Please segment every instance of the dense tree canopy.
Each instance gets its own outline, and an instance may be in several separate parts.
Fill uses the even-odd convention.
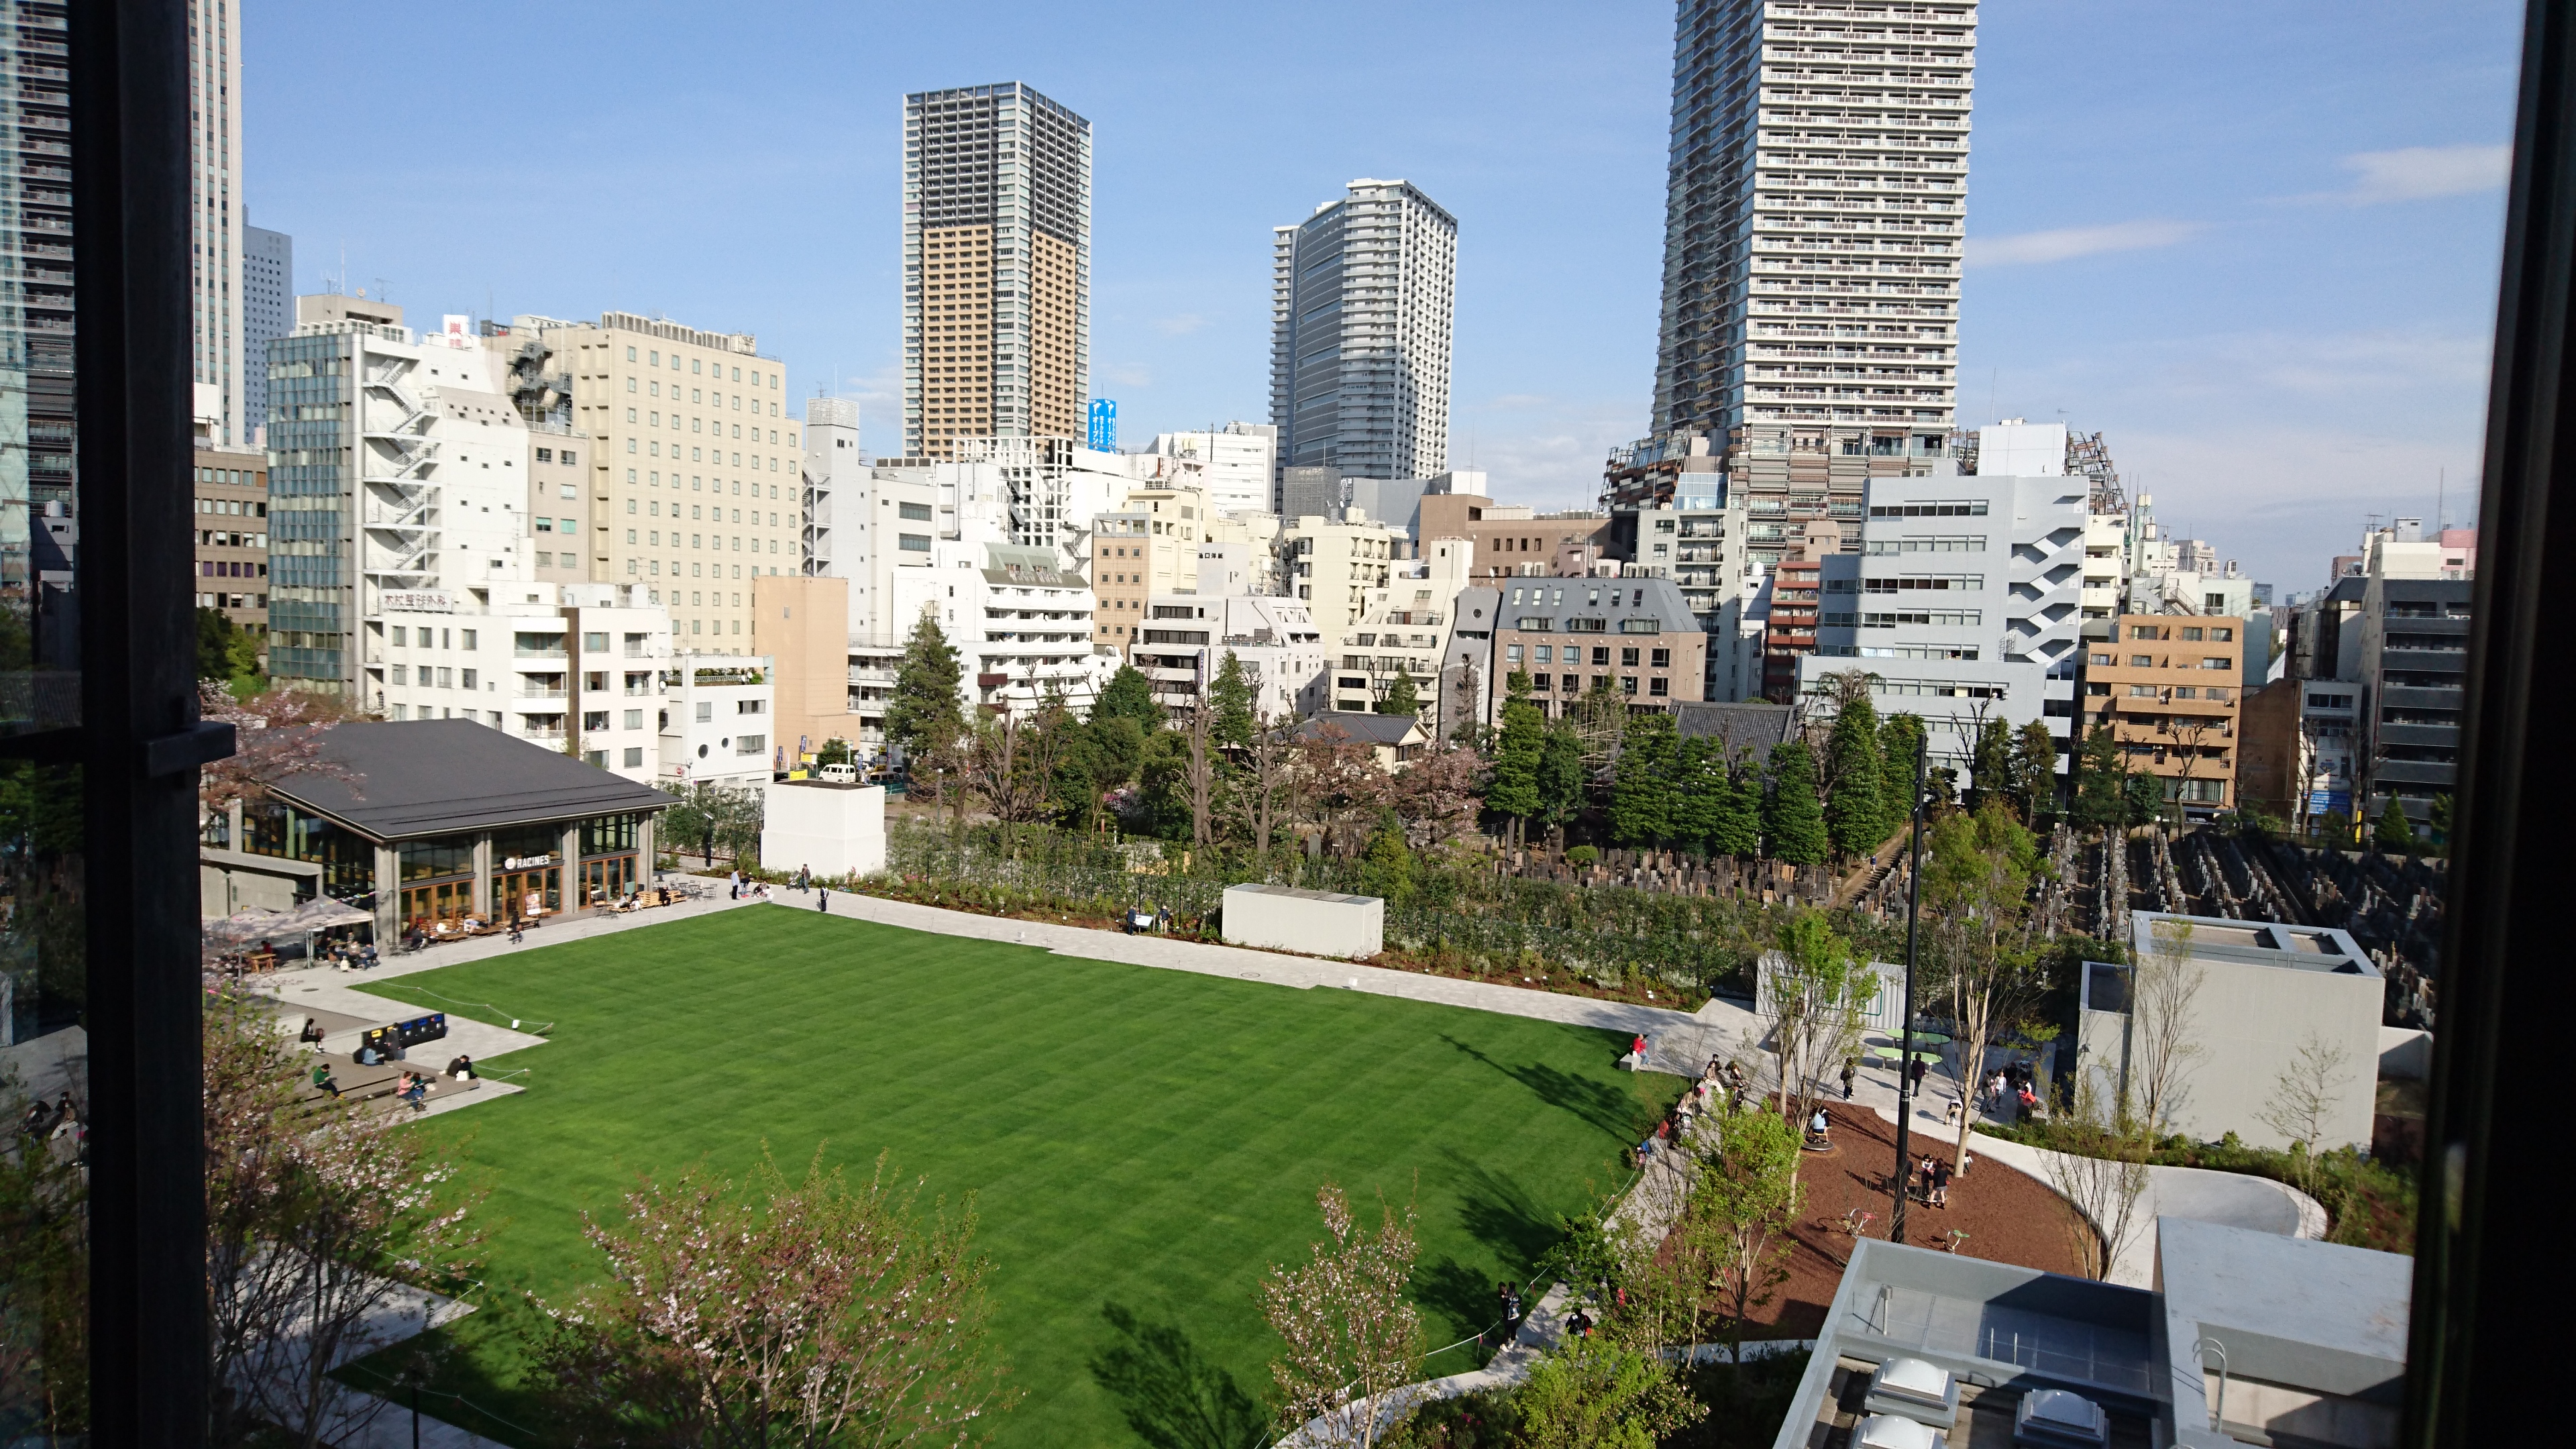
[[[1764,851],[1772,858],[1795,865],[1813,865],[1825,861],[1830,843],[1816,796],[1814,759],[1805,741],[1793,737],[1774,747],[1770,755],[1771,786],[1763,814]]]

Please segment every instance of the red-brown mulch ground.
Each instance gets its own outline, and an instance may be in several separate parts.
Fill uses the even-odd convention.
[[[1895,1126],[1874,1111],[1854,1104],[1828,1103],[1836,1152],[1803,1157],[1800,1175],[1807,1199],[1793,1234],[1789,1277],[1767,1308],[1754,1316],[1767,1337],[1811,1338],[1819,1332],[1851,1251],[1851,1239],[1836,1228],[1824,1229],[1855,1206],[1876,1215],[1866,1228],[1870,1237],[1886,1238],[1893,1204],[1887,1186],[1894,1163]],[[2045,1183],[1973,1152],[1970,1173],[1952,1180],[1946,1209],[1929,1208],[1918,1199],[1908,1205],[1907,1241],[1916,1246],[1942,1247],[1948,1230],[1967,1232],[1959,1254],[2072,1275],[2080,1271],[2068,1230],[2069,1209]],[[1918,1129],[1909,1133],[1908,1152],[1917,1163],[1927,1154],[1942,1162],[1955,1162],[1953,1130],[1935,1127],[1931,1138]]]

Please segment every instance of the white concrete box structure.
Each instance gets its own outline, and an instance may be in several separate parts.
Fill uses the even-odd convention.
[[[2138,1095],[2146,1086],[2149,1051],[2138,1028],[2140,1014],[2159,1011],[2158,1001],[2179,1001],[2176,1041],[2198,1049],[2183,1068],[2178,1102],[2158,1129],[2212,1142],[2231,1131],[2255,1147],[2285,1148],[2290,1140],[2270,1121],[2292,1098],[2313,1093],[2324,1101],[2319,1149],[2371,1143],[2385,987],[2382,973],[2348,932],[2330,929],[2139,911],[2131,917],[2131,965],[2085,962],[2079,997],[2077,1058],[2104,1093]]]
[[[658,715],[659,765],[657,783],[680,785],[701,781],[729,788],[758,788],[774,774],[774,660],[766,656],[697,655],[672,662]]]
[[[884,787],[822,780],[772,780],[766,786],[759,858],[771,871],[806,871],[825,879],[867,875],[883,870],[887,861]]]
[[[1331,893],[1267,884],[1229,885],[1224,894],[1222,929],[1224,940],[1239,945],[1361,960],[1373,957],[1383,949],[1384,902],[1381,898]]]

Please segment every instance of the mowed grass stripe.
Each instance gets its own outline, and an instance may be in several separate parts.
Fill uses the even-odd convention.
[[[527,1406],[513,1391],[523,1314],[505,1301],[518,1286],[561,1300],[599,1273],[580,1231],[583,1210],[611,1219],[639,1170],[667,1176],[701,1160],[731,1175],[755,1162],[763,1140],[791,1173],[815,1150],[863,1175],[881,1148],[931,1196],[976,1200],[1000,1339],[1027,1400],[995,1435],[1001,1445],[1125,1445],[1136,1441],[1087,1365],[1111,1340],[1104,1302],[1177,1326],[1257,1397],[1274,1343],[1258,1316],[1257,1286],[1269,1263],[1298,1261],[1321,1232],[1311,1195],[1329,1177],[1362,1202],[1417,1200],[1424,1248],[1416,1285],[1433,1345],[1475,1332],[1490,1317],[1492,1280],[1522,1275],[1555,1219],[1626,1181],[1620,1157],[1633,1129],[1668,1102],[1674,1083],[1616,1072],[1620,1043],[1596,1031],[1387,998],[1060,957],[1037,948],[957,938],[790,910],[752,908],[486,960],[383,983],[382,995],[437,1005],[424,991],[558,1023],[551,1044],[485,1066],[529,1069],[528,1090],[416,1128],[467,1143],[475,1177],[490,1188],[492,1312],[464,1321],[455,1386],[502,1412]]]

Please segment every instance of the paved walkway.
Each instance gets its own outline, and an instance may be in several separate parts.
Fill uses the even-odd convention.
[[[1066,956],[1253,980],[1300,989],[1337,988],[1654,1037],[1692,1033],[1709,1023],[1684,1011],[1571,996],[1489,982],[1465,980],[1247,948],[976,914],[864,895],[836,892],[830,898],[830,914],[957,936],[1038,946]],[[812,892],[783,892],[776,903],[782,908],[815,909]]]

